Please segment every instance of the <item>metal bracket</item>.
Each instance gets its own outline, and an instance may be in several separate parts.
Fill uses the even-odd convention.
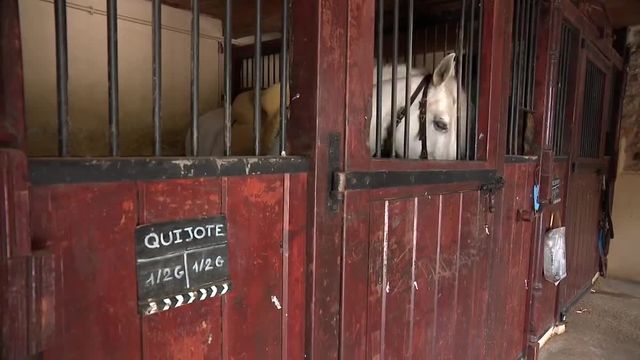
[[[504,187],[505,182],[503,177],[501,176],[496,176],[493,180],[493,181],[483,184],[480,186],[479,190],[484,193],[488,193],[492,194]]]
[[[503,177],[497,175],[491,182],[481,185],[479,189],[480,192],[487,195],[489,201],[488,208],[490,213],[493,213],[495,209],[495,193],[499,190],[504,187],[505,182]]]
[[[341,204],[344,198],[344,193],[339,190],[339,176],[338,176],[340,169],[340,136],[336,133],[330,133],[328,139],[328,169],[329,175],[328,179],[329,183],[328,192],[329,193],[328,200],[328,207],[331,212],[338,212]]]

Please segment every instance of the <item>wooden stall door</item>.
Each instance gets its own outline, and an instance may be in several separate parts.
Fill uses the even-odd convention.
[[[306,234],[306,188],[307,176],[305,172],[154,180],[150,179],[131,179],[83,182],[77,177],[74,183],[57,182],[37,176],[49,160],[31,161],[31,222],[34,246],[50,249],[55,256],[55,306],[56,329],[53,342],[43,355],[43,359],[224,359],[300,359],[304,357],[304,254]],[[155,314],[144,316],[139,314],[136,293],[136,244],[134,234],[137,225],[202,218],[225,213],[228,223],[228,261],[231,289],[227,294],[189,303]],[[88,165],[77,160],[79,169]]]
[[[593,278],[598,271],[598,249],[597,240],[600,216],[600,202],[603,170],[607,168],[604,156],[604,127],[608,122],[609,111],[610,77],[608,68],[595,51],[587,47],[582,60],[581,75],[582,79],[578,97],[580,101],[578,114],[573,131],[572,158],[569,180],[566,216],[564,223],[567,228],[566,238],[567,278],[562,281],[559,286],[557,311],[563,312],[590,286]]]
[[[478,184],[464,182],[408,188],[353,191],[345,193],[346,224],[344,241],[342,347],[342,359],[453,358],[482,358],[485,350],[486,309],[488,294],[489,262],[489,248],[494,235],[493,214],[490,209],[492,194],[479,191]]]

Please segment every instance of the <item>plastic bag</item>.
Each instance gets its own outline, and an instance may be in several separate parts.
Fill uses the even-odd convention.
[[[552,213],[551,224],[551,229],[545,234],[544,249],[544,273],[545,279],[557,285],[560,281],[566,277],[566,258],[565,237],[566,227],[562,226],[553,226],[554,215]]]

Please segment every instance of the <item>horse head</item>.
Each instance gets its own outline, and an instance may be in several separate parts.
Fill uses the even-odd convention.
[[[458,151],[464,152],[465,142],[459,143],[462,148],[458,149],[458,135],[463,140],[466,135],[466,95],[462,88],[458,89],[455,71],[455,52],[444,57],[435,69],[429,84],[423,91],[427,91],[426,98],[426,110],[423,127],[420,118],[420,101],[422,96],[418,96],[410,106],[409,114],[409,149],[408,158],[417,159],[421,157],[422,150],[421,129],[426,133],[428,159],[437,160],[455,160]],[[382,73],[382,136],[384,140],[390,132],[389,126],[396,121],[396,116],[391,114],[391,93],[392,83],[389,69],[387,65]],[[405,103],[406,75],[406,69],[404,65],[399,65],[397,73],[397,111],[401,110]],[[404,131],[406,120],[406,115],[397,125],[395,133],[395,153],[404,157]],[[375,152],[376,126],[376,83],[374,89],[372,116],[370,131],[369,144],[372,156]],[[425,69],[412,69],[411,75],[411,88],[412,94],[417,91],[421,81],[428,75]],[[458,96],[461,100],[460,113],[460,119],[458,119]]]

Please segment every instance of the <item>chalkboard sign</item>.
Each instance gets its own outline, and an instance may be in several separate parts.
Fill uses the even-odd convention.
[[[561,190],[560,186],[562,181],[558,178],[554,178],[552,181],[551,190],[551,204],[556,204],[560,202],[561,200],[561,193],[560,195]]]
[[[226,294],[230,289],[231,284],[229,280],[228,263],[227,223],[224,214],[216,217],[143,225],[135,229],[138,296],[138,306],[141,314],[148,315]]]

